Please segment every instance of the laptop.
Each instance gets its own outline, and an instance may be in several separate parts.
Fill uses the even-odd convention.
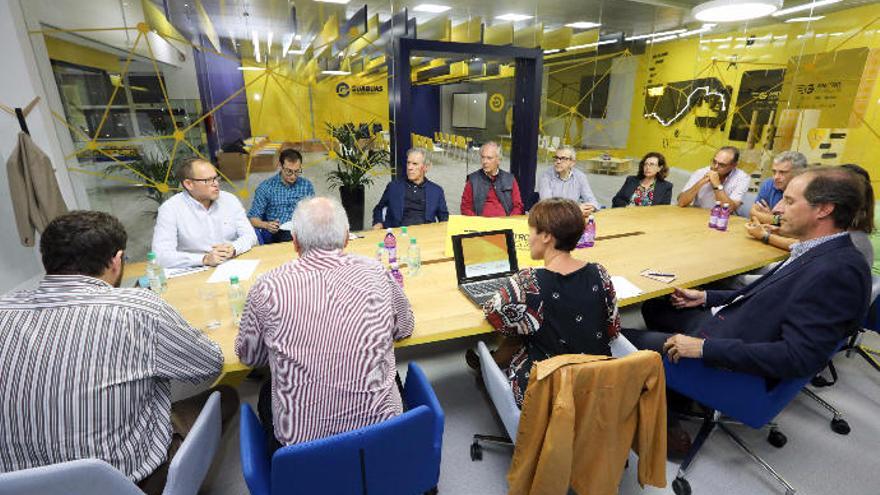
[[[474,303],[480,306],[493,296],[502,285],[504,280],[518,271],[514,235],[511,229],[470,233],[452,236],[454,258],[459,289]]]

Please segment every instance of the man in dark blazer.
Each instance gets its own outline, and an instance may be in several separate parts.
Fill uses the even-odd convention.
[[[412,148],[407,152],[407,180],[395,179],[387,185],[381,198],[373,210],[373,228],[378,229],[444,221],[448,220],[448,212],[443,189],[425,177],[430,164],[427,159],[427,151],[421,148]]]
[[[776,379],[810,376],[823,367],[839,343],[860,324],[867,311],[871,289],[870,270],[864,258],[852,244],[847,230],[862,207],[864,192],[862,182],[848,170],[835,168],[806,171],[792,179],[773,212],[781,214],[781,232],[800,241],[792,246],[790,258],[769,273],[742,289],[731,291],[676,289],[671,298],[671,306],[663,300],[643,305],[643,313],[648,328],[667,332],[629,330],[624,333],[636,346],[664,352],[675,363],[681,358],[701,358],[709,365]]]

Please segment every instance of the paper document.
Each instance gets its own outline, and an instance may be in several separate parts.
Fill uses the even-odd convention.
[[[615,290],[616,294],[618,300],[624,299],[640,295],[644,292],[627,279],[621,276],[612,276],[611,280]]]
[[[250,278],[260,261],[258,260],[230,260],[216,267],[216,268],[206,283],[229,283],[230,276],[238,276],[240,282]]]
[[[176,268],[171,268],[165,269],[166,278],[168,279],[201,272],[209,269],[211,267],[205,266],[196,266],[198,267]]]
[[[288,221],[288,222],[283,223],[279,226],[279,230],[290,231],[292,230],[292,221]]]

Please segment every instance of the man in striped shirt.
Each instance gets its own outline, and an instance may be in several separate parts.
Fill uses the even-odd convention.
[[[173,308],[147,289],[118,289],[122,277],[127,236],[122,224],[110,214],[76,210],[52,220],[40,240],[41,257],[47,274],[36,289],[11,293],[0,298],[0,394],[0,473],[85,458],[99,458],[111,464],[133,481],[154,480],[146,486],[148,493],[160,492],[165,479],[156,484],[153,472],[163,472],[177,443],[171,436],[184,437],[202,405],[188,399],[181,410],[171,403],[170,380],[200,382],[217,376],[224,362],[220,347],[188,324]],[[237,400],[234,396],[229,406],[235,409]]]
[[[347,243],[349,226],[343,207],[335,200],[318,197],[301,201],[293,216],[293,244],[300,257],[262,276],[250,290],[235,345],[236,352],[244,364],[255,367],[269,365],[271,369],[271,401],[266,385],[259,404],[260,417],[267,430],[274,425],[274,435],[281,444],[294,444],[330,436],[383,421],[402,412],[402,402],[395,382],[396,370],[393,342],[411,335],[414,323],[411,307],[402,290],[382,265],[371,259],[342,252]]]

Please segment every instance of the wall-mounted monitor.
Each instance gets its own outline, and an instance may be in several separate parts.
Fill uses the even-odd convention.
[[[459,128],[469,128],[486,129],[486,117],[487,97],[487,93],[454,93],[452,103],[452,127]]]

